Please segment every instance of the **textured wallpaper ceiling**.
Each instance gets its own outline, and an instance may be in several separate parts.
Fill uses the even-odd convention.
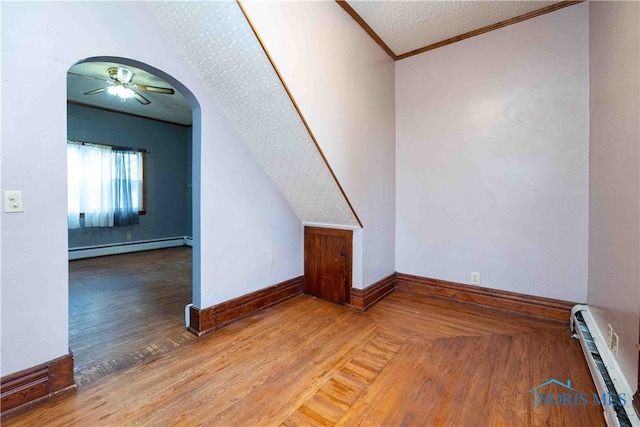
[[[212,1],[208,2],[148,2],[148,7],[174,42],[181,53],[211,94],[263,169],[290,205],[301,221],[358,226],[358,221],[321,156],[241,10],[235,2]]]
[[[357,1],[349,0],[348,3],[367,23],[396,55],[411,51],[490,25],[548,6],[558,2],[540,1],[371,1]]]

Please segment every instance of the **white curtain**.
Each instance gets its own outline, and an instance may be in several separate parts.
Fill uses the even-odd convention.
[[[106,146],[73,143],[69,141],[67,145],[68,159],[68,229],[76,229],[82,227],[111,227],[138,224],[143,191],[143,161],[140,152]],[[79,217],[84,214],[84,223]]]
[[[68,224],[70,229],[80,228],[80,213],[84,212],[84,227],[114,227],[114,196],[113,175],[114,164],[110,147],[72,144],[68,144]]]

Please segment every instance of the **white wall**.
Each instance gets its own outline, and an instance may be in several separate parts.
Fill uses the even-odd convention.
[[[201,133],[202,147],[194,141],[194,157],[201,153],[201,163],[194,166],[195,173],[201,170],[200,200],[194,200],[194,209],[201,205],[201,224],[194,224],[194,233],[200,228],[201,248],[194,248],[194,254],[201,256],[201,266],[194,273],[202,282],[194,291],[194,303],[199,307],[206,307],[302,274],[301,233],[300,222],[272,185],[210,99],[206,91],[186,66],[143,3],[115,2],[2,2],[2,145],[1,149],[2,189],[24,191],[25,212],[21,214],[2,214],[1,333],[1,376],[56,358],[68,352],[68,284],[66,206],[66,71],[79,59],[102,55],[136,59],[166,72],[187,86],[200,102],[202,118],[194,121],[194,131]]]
[[[363,224],[362,285],[354,281],[354,287],[367,286],[394,272],[395,169],[394,63],[371,38],[334,2],[265,2],[247,1],[242,3],[270,53],[353,206]]]
[[[635,344],[639,342],[640,312],[640,55],[640,4],[636,2],[591,2],[590,7],[590,145],[589,270],[588,303],[601,330],[606,332],[610,323],[620,339],[618,362],[632,389],[636,389],[638,354]]]
[[[583,302],[587,295],[588,163],[588,5],[583,3],[396,62],[397,171],[396,268],[399,272],[469,284],[471,271],[480,272],[483,286],[534,295]]]

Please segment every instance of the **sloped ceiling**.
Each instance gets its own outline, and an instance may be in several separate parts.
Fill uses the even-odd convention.
[[[147,5],[248,147],[258,162],[301,220],[306,222],[360,226],[359,220],[337,180],[309,132],[238,3],[231,1],[162,2],[148,1]],[[559,2],[533,1],[349,1],[348,4],[382,40],[386,50],[393,50],[392,58],[449,38],[554,5]],[[339,0],[343,8],[347,2]]]
[[[207,2],[148,2],[148,7],[213,97],[263,169],[290,205],[301,221],[356,226],[360,223],[310,135],[246,18],[236,2],[211,1]]]

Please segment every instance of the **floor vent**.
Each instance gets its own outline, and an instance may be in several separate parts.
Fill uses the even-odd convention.
[[[624,378],[616,361],[606,343],[588,307],[583,305],[577,305],[572,309],[571,322],[571,327],[575,337],[579,340],[596,387],[600,397],[607,396],[607,400],[602,399],[603,403],[604,416],[608,426],[631,427],[640,427],[640,421],[635,413],[631,402],[632,394],[629,386]]]

